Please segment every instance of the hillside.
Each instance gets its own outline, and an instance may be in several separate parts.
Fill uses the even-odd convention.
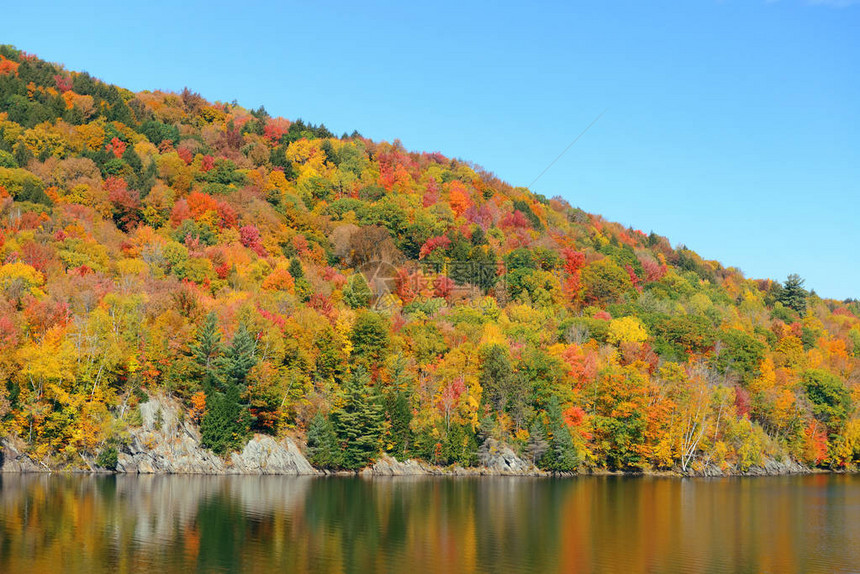
[[[804,290],[801,278],[756,281],[658,236],[623,226],[503,182],[476,166],[435,153],[408,152],[399,143],[373,142],[356,133],[337,137],[324,128],[229,104],[211,103],[194,93],[131,92],[5,46],[0,53],[0,436],[16,437],[35,458],[79,466],[82,455],[110,468],[141,415],[137,407],[149,394],[166,393],[181,401],[188,417],[200,424],[204,444],[221,455],[240,447],[252,433],[305,437],[309,459],[319,467],[357,469],[382,452],[441,465],[474,465],[483,442],[492,436],[551,472],[591,468],[701,471],[709,466],[739,472],[775,457],[831,468],[852,468],[860,459],[860,302],[824,300]]]

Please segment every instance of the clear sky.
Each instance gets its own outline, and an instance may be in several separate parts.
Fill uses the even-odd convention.
[[[754,277],[784,278],[798,272],[820,295],[837,298],[860,297],[860,0],[730,0],[542,2],[319,2],[267,2],[14,2],[2,8],[0,41],[134,90],[190,88],[211,99],[265,107],[270,113],[324,124],[336,133],[357,131],[378,141],[399,138],[409,150],[435,151],[473,161],[514,185],[528,185],[605,108],[606,114],[532,188],[539,194],[564,197],[574,205],[647,232],[651,230]]]

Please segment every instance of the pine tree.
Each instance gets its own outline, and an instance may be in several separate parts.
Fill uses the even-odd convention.
[[[244,323],[242,323],[235,334],[231,345],[226,354],[226,368],[229,380],[233,383],[244,387],[247,374],[253,366],[257,363],[256,352],[256,341],[249,331]]]
[[[552,397],[547,408],[547,426],[546,424],[548,448],[540,460],[540,468],[554,472],[570,472],[576,469],[580,461],[569,430],[566,424],[557,397]]]
[[[230,419],[230,413],[224,394],[214,390],[206,392],[206,413],[201,422],[201,444],[219,455],[229,451],[231,442]]]
[[[349,278],[343,291],[344,302],[354,309],[364,308],[368,306],[371,300],[373,294],[364,277],[361,273],[356,273]]]
[[[291,276],[296,280],[300,279],[304,277],[304,271],[301,263],[298,258],[295,257],[291,259],[288,270]]]
[[[241,325],[225,357],[221,334],[215,313],[211,311],[198,329],[191,351],[201,370],[199,378],[206,395],[206,413],[201,422],[201,444],[219,455],[241,447],[247,437],[250,420],[249,413],[240,400],[247,373],[256,361],[254,356],[255,342],[245,326]]]
[[[458,464],[464,467],[472,466],[477,463],[479,447],[475,433],[469,424],[454,423],[450,425],[445,434],[442,445],[442,455],[449,464]]]
[[[357,470],[366,465],[379,450],[379,441],[382,428],[382,410],[378,396],[369,387],[369,375],[363,367],[358,367],[347,382],[343,406],[332,413],[331,417],[337,437],[343,448],[342,467],[351,470]]]
[[[484,396],[494,409],[500,412],[504,411],[508,404],[514,383],[514,373],[510,362],[508,350],[500,344],[493,344],[482,352],[482,368],[479,380],[484,391]]]
[[[412,409],[410,405],[409,396],[405,390],[391,390],[386,397],[386,407],[391,443],[390,450],[396,459],[401,460],[408,458],[408,453],[411,441],[411,431]]]
[[[399,354],[393,362],[391,368],[392,382],[385,395],[385,414],[388,424],[387,450],[398,460],[404,460],[408,458],[408,454],[412,441],[411,423],[412,417],[411,395],[405,374],[406,360]]]
[[[806,312],[808,292],[803,286],[804,281],[798,274],[790,274],[786,280],[781,291],[778,296],[778,300],[786,307],[791,308],[802,315]]]
[[[190,346],[191,352],[198,364],[207,370],[217,366],[220,361],[223,351],[223,346],[221,342],[221,335],[216,314],[211,311],[206,317],[205,322],[199,326],[196,334],[194,343]]]
[[[309,461],[314,465],[321,468],[339,468],[341,461],[341,454],[336,435],[331,421],[318,412],[311,421],[307,435],[307,451]]]
[[[356,363],[368,367],[380,364],[384,359],[389,343],[389,326],[387,320],[378,313],[370,311],[362,311],[357,314],[350,337],[353,347],[353,358]]]
[[[296,256],[290,259],[288,270],[294,281],[294,291],[299,300],[303,302],[307,302],[313,294],[313,287],[305,276],[305,273],[302,265],[300,261]]]
[[[529,439],[526,449],[530,458],[531,458],[532,464],[536,464],[543,456],[546,452],[550,444],[546,441],[544,430],[536,420],[532,425],[529,432]]]

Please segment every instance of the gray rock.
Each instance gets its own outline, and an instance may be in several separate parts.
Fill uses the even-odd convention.
[[[508,446],[503,444],[492,438],[488,438],[482,446],[479,452],[479,458],[480,464],[488,470],[501,475],[513,475],[532,474],[539,471],[532,463],[525,461],[517,456],[515,452]]]
[[[797,462],[787,458],[782,460],[778,460],[767,458],[761,465],[752,467],[742,474],[753,476],[769,476],[793,474],[801,474],[810,473],[811,470]]]
[[[21,472],[25,473],[36,472],[50,472],[50,469],[34,461],[29,455],[22,453],[19,449],[21,445],[16,445],[14,440],[10,438],[5,438],[0,443],[0,472]]]
[[[118,454],[117,471],[121,473],[156,474],[272,474],[305,475],[317,473],[291,439],[276,440],[272,437],[258,435],[250,439],[241,453],[233,453],[228,462],[201,446],[199,429],[193,423],[180,419],[181,407],[176,402],[164,397],[154,397],[140,406],[142,425],[130,431],[129,441]]]
[[[383,455],[370,466],[364,469],[361,473],[364,476],[412,476],[440,474],[441,469],[426,464],[420,461],[410,459],[402,462],[395,459],[387,455]]]
[[[699,470],[687,472],[687,476],[717,477],[732,476],[769,476],[799,474],[807,474],[813,472],[811,469],[798,462],[788,458],[782,460],[778,460],[771,458],[765,458],[761,465],[754,465],[745,470],[732,466],[724,470],[720,467],[714,464],[708,464]]]
[[[509,446],[503,445],[490,438],[478,454],[482,466],[470,468],[464,468],[458,465],[447,468],[431,465],[421,461],[409,459],[401,462],[387,455],[382,455],[370,466],[362,470],[360,474],[365,477],[384,476],[430,476],[435,475],[458,476],[543,476],[548,474],[518,457]]]
[[[269,436],[257,435],[247,443],[242,453],[233,453],[231,459],[235,470],[241,474],[274,474],[307,475],[318,473],[310,464],[291,440],[277,441]]]

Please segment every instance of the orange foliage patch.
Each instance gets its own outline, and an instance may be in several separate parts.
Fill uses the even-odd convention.
[[[18,75],[18,68],[20,64],[8,59],[1,55],[0,56],[0,75]]]

